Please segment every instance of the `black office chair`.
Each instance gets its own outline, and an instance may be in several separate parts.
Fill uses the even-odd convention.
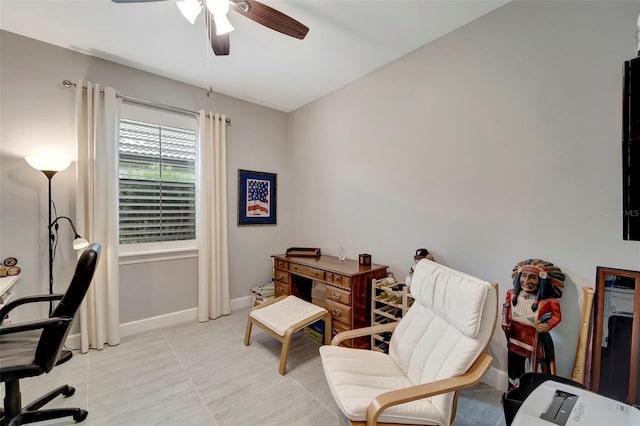
[[[75,315],[84,297],[91,282],[99,259],[101,248],[100,244],[93,244],[84,251],[78,261],[73,278],[65,294],[41,295],[22,298],[12,301],[0,309],[0,321],[4,320],[12,309],[23,304],[37,302],[48,302],[54,300],[60,300],[49,318],[22,323],[0,326],[0,381],[5,383],[4,409],[0,413],[0,426],[12,426],[70,416],[77,422],[85,420],[89,412],[78,408],[39,409],[59,395],[68,397],[74,394],[75,389],[67,385],[61,386],[22,408],[19,380],[24,378],[36,376],[50,372],[54,367],[71,359],[72,352],[62,349],[71,327]]]

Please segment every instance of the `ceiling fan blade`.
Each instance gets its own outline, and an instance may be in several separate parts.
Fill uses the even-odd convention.
[[[309,30],[307,26],[281,12],[255,0],[243,0],[241,1],[230,1],[230,5],[232,5],[235,11],[260,24],[289,36],[299,39],[304,39]]]
[[[229,55],[230,49],[230,45],[229,32],[222,35],[216,35],[216,27],[213,15],[209,11],[205,6],[205,20],[207,29],[207,33],[213,50],[216,56],[224,56]]]

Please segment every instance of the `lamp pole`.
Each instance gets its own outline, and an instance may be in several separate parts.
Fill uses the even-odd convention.
[[[51,181],[53,177],[57,172],[53,171],[43,170],[42,173],[47,177],[48,181],[48,249],[49,271],[49,294],[53,294],[53,252],[54,236],[51,228],[52,226],[52,185]],[[49,316],[51,316],[53,308],[53,301],[49,301]]]
[[[79,250],[88,247],[89,243],[86,239],[79,235],[72,220],[66,216],[57,216],[52,222],[51,220],[48,226],[49,236],[49,294],[53,294],[53,258],[55,239],[56,237],[53,232],[54,227],[57,234],[58,222],[62,219],[67,220],[73,231],[74,237],[73,246],[74,250]],[[51,316],[53,304],[53,301],[50,301],[50,309],[49,316]],[[51,202],[50,200],[49,217],[51,219]]]

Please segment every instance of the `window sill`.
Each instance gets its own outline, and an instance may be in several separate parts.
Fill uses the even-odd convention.
[[[125,253],[121,253],[119,256],[119,265],[124,265],[146,263],[191,258],[198,258],[198,249],[194,247],[195,248],[179,248],[163,249],[139,251],[140,252],[133,251]]]

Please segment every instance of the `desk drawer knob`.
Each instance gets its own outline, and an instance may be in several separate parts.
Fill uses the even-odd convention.
[[[341,311],[337,310],[338,309],[333,309],[332,311],[334,315],[339,316],[341,316]]]
[[[280,287],[278,287],[277,291],[280,293],[284,292],[284,288]]]
[[[335,300],[340,300],[341,296],[340,293],[334,292],[333,291],[332,295]]]

